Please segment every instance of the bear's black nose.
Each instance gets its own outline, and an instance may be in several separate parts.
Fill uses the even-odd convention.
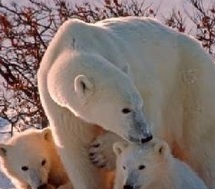
[[[46,189],[47,188],[47,184],[43,184],[41,185],[36,189]]]
[[[135,188],[131,185],[126,184],[126,185],[123,186],[123,189],[133,189]]]
[[[147,138],[143,138],[141,139],[141,143],[145,143],[150,141],[154,138],[153,137],[152,135],[148,136]]]

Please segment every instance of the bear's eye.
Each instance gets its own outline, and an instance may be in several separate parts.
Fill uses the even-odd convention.
[[[46,159],[42,160],[41,164],[43,167],[46,163],[46,160],[44,160]]]
[[[126,168],[124,165],[123,167],[124,171]]]
[[[27,166],[23,166],[20,168],[24,171],[27,171],[29,168]]]
[[[145,167],[145,165],[140,165],[138,168],[139,170],[143,170]]]
[[[123,108],[125,109],[122,109],[122,113],[125,114],[127,114],[131,112],[131,109],[127,108]]]

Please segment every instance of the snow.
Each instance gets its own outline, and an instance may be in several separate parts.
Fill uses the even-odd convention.
[[[5,175],[1,172],[0,173],[0,189],[15,189],[15,188]]]

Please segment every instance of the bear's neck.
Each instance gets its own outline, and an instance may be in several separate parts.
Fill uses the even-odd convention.
[[[49,68],[50,70],[51,65],[47,64],[45,68],[39,70],[38,74],[39,74],[38,78],[40,78],[38,81],[38,87],[42,104],[49,121],[51,127],[53,132],[54,132],[54,138],[56,143],[57,141],[57,145],[62,146],[66,145],[64,144],[65,140],[69,139],[70,140],[65,142],[71,144],[67,147],[70,148],[73,146],[72,141],[77,140],[83,140],[80,142],[87,144],[93,139],[94,135],[94,130],[92,125],[75,116],[73,113],[66,108],[62,107],[55,102],[51,97],[48,90],[47,79],[47,75]],[[85,136],[87,131],[88,132],[87,136]]]

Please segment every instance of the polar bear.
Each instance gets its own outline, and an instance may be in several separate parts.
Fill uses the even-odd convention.
[[[168,189],[207,189],[207,187],[201,179],[197,175],[188,165],[172,156],[170,149],[167,143],[163,141],[158,140],[154,140],[142,145],[131,144],[119,142],[113,145],[113,149],[117,157],[116,170],[116,177],[115,182],[114,189],[118,189],[122,188],[127,189]]]
[[[48,128],[42,129],[44,130],[29,129],[20,133],[15,135],[6,142],[0,144],[0,158],[2,165],[2,169],[5,174],[10,178],[12,182],[16,187],[18,189],[72,189],[72,186],[58,154],[53,140],[51,130]]]
[[[50,43],[42,59],[38,73],[38,85],[41,101],[54,134],[54,138],[58,145],[58,149],[66,169],[76,189],[93,189],[104,188],[105,175],[90,163],[88,156],[88,150],[92,140],[98,136],[98,126],[110,131],[131,142],[146,142],[151,140],[153,135],[167,141],[175,156],[187,162],[204,180],[208,186],[215,189],[215,154],[213,150],[215,142],[215,99],[215,72],[215,68],[212,59],[196,40],[184,34],[177,32],[150,18],[124,17],[126,18],[113,18],[93,23],[86,23],[77,19],[70,19],[61,26]]]

